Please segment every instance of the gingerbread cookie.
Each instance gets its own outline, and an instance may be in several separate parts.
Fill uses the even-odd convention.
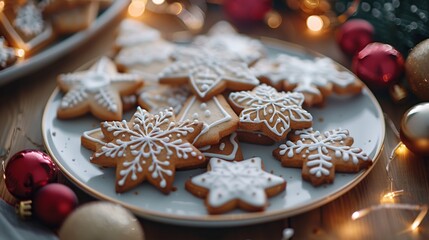
[[[17,57],[14,49],[8,46],[7,47],[6,40],[2,37],[0,37],[0,70],[1,70],[9,66],[14,64],[17,60]]]
[[[280,141],[286,138],[288,133],[292,129],[300,129],[307,128],[312,126],[312,117],[310,113],[303,109],[301,106],[304,100],[304,96],[300,93],[293,93],[277,92],[274,88],[264,84],[262,84],[250,91],[233,92],[229,96],[229,101],[236,112],[241,114],[239,116],[240,119],[239,128],[244,130],[255,131],[261,131],[270,138],[276,141]]]
[[[208,166],[207,172],[192,178],[186,182],[186,189],[197,197],[206,198],[205,202],[207,209],[210,214],[218,214],[226,212],[238,207],[244,210],[251,211],[262,211],[268,206],[267,197],[271,197],[283,191],[286,187],[286,183],[284,179],[280,177],[264,171],[262,160],[258,157],[252,158],[237,162],[235,161],[227,161],[216,158],[211,159]]]
[[[260,131],[252,131],[240,129],[239,129],[235,132],[237,132],[237,136],[239,141],[241,142],[245,142],[250,143],[262,145],[271,145],[275,144],[275,141]]]
[[[99,3],[95,1],[90,1],[83,4],[81,4],[72,8],[65,8],[64,10],[52,13],[50,17],[52,21],[53,28],[57,34],[69,34],[77,32],[88,28],[93,22],[96,18],[98,13],[99,7]]]
[[[176,85],[189,83],[191,89],[199,99],[206,101],[228,89],[233,90],[249,90],[259,84],[258,80],[250,71],[246,64],[239,62],[226,60],[218,57],[208,51],[201,49],[192,50],[188,48],[189,49],[185,51],[178,49],[177,51],[182,53],[177,55],[178,60],[167,67],[159,74],[160,80],[161,83],[172,84],[176,84]]]
[[[222,159],[231,161],[233,160],[238,161],[243,159],[243,155],[239,145],[237,137],[237,133],[234,132],[228,136],[222,138],[218,144],[205,146],[198,149],[203,153],[203,155],[207,158],[212,158],[214,157]]]
[[[128,190],[136,186],[146,180],[164,193],[168,193],[172,190],[175,173],[176,168],[189,168],[198,167],[205,164],[205,158],[198,149],[194,147],[191,143],[200,132],[203,126],[201,122],[194,121],[176,122],[175,117],[171,109],[166,110],[154,115],[153,115],[142,109],[138,108],[130,121],[104,122],[101,124],[101,128],[108,143],[97,150],[91,158],[91,162],[103,166],[110,166],[116,163],[116,192],[120,193]]]
[[[196,138],[193,144],[198,147],[204,147],[202,146],[217,144],[220,140],[222,138],[234,132],[238,126],[238,118],[234,111],[230,107],[223,95],[218,95],[206,102],[201,101],[195,96],[191,96],[184,105],[178,116],[181,122],[187,119],[200,121],[204,123],[204,127],[200,134]]]
[[[148,44],[142,44],[131,47],[122,48],[115,57],[115,61],[119,69],[123,71],[131,73],[135,73],[141,75],[146,82],[158,82],[158,73],[162,71],[166,67],[172,63],[172,59],[171,56],[175,48],[173,44],[170,43],[163,40],[157,40],[157,41],[146,43]]]
[[[124,96],[132,94],[141,84],[140,78],[134,74],[126,74],[118,73],[114,64],[109,58],[103,57],[92,66],[89,70],[65,74],[58,75],[58,84],[60,89],[66,93],[61,101],[60,106],[57,112],[57,116],[62,119],[77,117],[89,112],[100,119],[105,120],[118,120],[122,119],[122,112],[123,108],[120,96]]]
[[[266,50],[261,42],[255,39],[237,33],[233,27],[228,23],[228,22],[222,21],[214,25],[209,32],[208,35],[202,35],[195,38],[193,45],[195,45],[204,48],[209,49],[215,52],[221,57],[231,60],[239,61],[244,62],[249,65],[255,62],[260,58],[265,55]]]
[[[95,128],[95,129],[84,131],[81,137],[81,145],[86,148],[94,152],[101,148],[101,147],[106,145],[108,140],[105,138],[101,128]],[[117,165],[115,165],[110,166],[113,167]]]
[[[299,92],[305,95],[304,105],[309,106],[320,106],[324,104],[326,98],[333,93],[340,94],[357,94],[361,92],[363,85],[354,75],[347,71],[339,69],[338,65],[330,59],[325,57],[320,57],[312,59],[303,59],[294,56],[283,54],[279,54],[275,59],[263,59],[259,61],[252,67],[252,71],[261,81],[273,86],[278,89],[282,89],[289,91]]]
[[[147,110],[151,113],[157,113],[169,107],[173,108],[173,113],[178,114],[184,105],[190,93],[187,86],[170,86],[170,85],[154,83],[146,85],[139,91],[138,98],[138,104]]]
[[[55,39],[55,35],[50,23],[46,22],[43,18],[41,10],[37,6],[34,1],[28,0],[21,4],[21,1],[11,1],[3,2],[4,4],[2,11],[0,11],[0,32],[9,42],[13,47],[24,50],[26,55],[29,56],[47,45]]]
[[[161,35],[159,31],[155,29],[148,26],[142,22],[134,19],[127,18],[121,22],[119,28],[119,32],[115,42],[116,47],[120,49],[127,47],[133,47],[139,45],[151,43],[161,39]]]
[[[357,172],[372,165],[372,161],[362,149],[350,146],[353,144],[353,138],[349,136],[348,130],[337,129],[324,132],[323,134],[310,128],[309,129],[297,130],[290,134],[290,139],[285,144],[281,144],[272,154],[281,161],[283,167],[295,167],[302,168],[302,176],[304,180],[311,182],[314,186],[318,186],[324,183],[333,183],[336,172]]]

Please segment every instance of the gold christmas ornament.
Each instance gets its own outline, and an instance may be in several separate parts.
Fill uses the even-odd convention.
[[[401,122],[400,136],[401,140],[407,147],[410,150],[414,153],[421,156],[429,156],[429,102],[421,103],[413,107],[406,112],[403,116]]]
[[[429,39],[426,39],[414,47],[410,53],[406,60],[405,68],[406,72],[406,77],[412,91],[416,96],[423,100],[428,101],[429,99],[429,46]]]

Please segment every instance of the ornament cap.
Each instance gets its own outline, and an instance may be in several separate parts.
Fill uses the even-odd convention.
[[[26,200],[18,202],[15,206],[15,210],[17,214],[20,218],[25,220],[26,219],[30,218],[32,215],[32,200]]]

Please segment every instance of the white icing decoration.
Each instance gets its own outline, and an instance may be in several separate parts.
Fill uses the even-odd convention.
[[[266,204],[267,197],[264,189],[279,185],[285,183],[284,179],[275,175],[269,173],[262,170],[262,160],[258,157],[253,158],[237,162],[233,161],[226,161],[216,158],[212,158],[209,163],[211,170],[207,172],[192,178],[191,180],[193,184],[205,188],[209,190],[207,201],[210,206],[218,207],[234,199],[238,199],[253,206],[261,207]]]
[[[157,113],[171,107],[173,108],[175,114],[178,114],[186,100],[189,94],[188,88],[181,86],[155,85],[153,86],[144,87],[140,93],[139,97],[145,104],[149,106],[149,112],[153,114]],[[155,94],[153,92],[158,90],[160,91]]]
[[[263,123],[265,127],[278,136],[284,136],[290,129],[290,122],[312,122],[312,115],[301,107],[304,97],[301,93],[292,93],[278,92],[273,88],[265,84],[262,84],[254,89],[254,92],[247,91],[235,92],[231,93],[229,97],[230,101],[239,106],[243,107],[245,109],[239,114],[240,122],[253,123]],[[269,115],[268,119],[265,118]]]
[[[123,65],[127,67],[132,67],[136,65],[141,65],[146,66],[151,65],[155,63],[160,63],[169,61],[172,53],[174,51],[174,47],[170,44],[156,42],[158,43],[129,47],[121,49],[115,59],[116,63]]]
[[[15,20],[13,21],[14,26],[27,36],[35,36],[43,32],[44,27],[44,23],[42,15],[41,10],[39,9],[30,1],[25,5],[19,8],[18,8]]]
[[[229,136],[229,140],[233,147],[232,151],[229,153],[224,152],[220,153],[204,152],[207,151],[212,147],[211,145],[200,148],[199,149],[201,152],[202,150],[203,155],[209,158],[213,158],[213,157],[222,159],[227,160],[234,160],[239,148],[239,145],[237,141],[236,140],[237,133],[235,132],[234,132]],[[221,148],[221,145],[225,146],[225,144],[223,142],[219,147],[219,148],[221,151],[225,150]]]
[[[95,157],[105,156],[111,158],[121,157],[126,149],[131,152],[132,157],[126,160],[122,163],[123,167],[119,174],[118,185],[123,186],[128,179],[133,180],[137,180],[137,175],[143,172],[142,164],[146,165],[149,172],[146,176],[155,179],[160,179],[160,187],[166,187],[166,177],[173,177],[173,173],[170,169],[166,168],[172,164],[168,159],[159,159],[158,156],[164,154],[177,156],[177,158],[186,159],[196,151],[191,144],[181,138],[171,138],[165,136],[186,136],[194,131],[194,126],[192,122],[187,121],[174,124],[170,123],[174,116],[171,109],[161,112],[153,117],[146,111],[138,108],[132,119],[132,122],[104,122],[103,127],[114,135],[124,134],[128,136],[127,138],[118,139],[108,143],[95,153]]]
[[[189,54],[187,50],[182,50],[178,49],[179,55],[181,55],[180,60],[173,63],[162,71],[159,75],[160,78],[188,78],[192,87],[200,98],[203,98],[210,94],[212,90],[218,86],[223,81],[233,82],[239,84],[253,85],[255,86],[259,84],[259,80],[251,73],[246,64],[239,62],[230,61],[216,57],[216,56],[208,51],[200,49],[198,51],[194,50],[189,50]]]
[[[130,19],[126,19],[121,22],[119,29],[119,34],[116,40],[116,44],[121,47],[132,47],[141,44],[146,44],[160,39],[161,37],[160,32],[157,30],[152,28],[137,20]]]
[[[16,58],[15,52],[14,49],[7,46],[6,47],[5,41],[3,37],[0,37],[0,68],[2,68],[6,67],[9,62]]]
[[[100,127],[95,129],[86,131],[83,132],[83,137],[88,140],[92,142],[97,143],[101,145],[105,145],[108,144],[101,139],[103,139],[103,135]],[[92,137],[93,134],[97,134],[99,136],[97,137]]]
[[[111,112],[118,112],[118,104],[122,104],[114,97],[118,94],[115,88],[121,86],[134,86],[139,80],[139,76],[132,74],[117,73],[115,65],[110,59],[103,57],[90,69],[86,71],[64,74],[62,74],[58,77],[60,82],[70,87],[70,89],[61,101],[61,108],[71,108],[91,98],[92,97],[98,105]]]
[[[275,85],[282,81],[286,81],[291,85],[296,85],[294,92],[304,92],[318,95],[322,95],[318,87],[324,87],[331,83],[344,88],[352,84],[357,80],[352,74],[346,71],[339,71],[336,64],[331,59],[324,57],[320,57],[312,59],[302,59],[294,56],[283,54],[279,54],[275,59],[263,59],[257,62],[250,70],[258,77],[267,77]]]
[[[309,168],[309,172],[317,177],[328,176],[332,171],[332,165],[333,167],[332,159],[329,155],[330,152],[334,152],[336,158],[339,158],[346,162],[350,160],[356,165],[362,160],[366,161],[369,160],[368,156],[361,149],[348,146],[340,143],[349,136],[349,131],[338,129],[327,131],[322,135],[319,131],[315,131],[311,128],[308,129],[298,130],[294,133],[302,139],[295,143],[288,140],[286,143],[279,146],[280,151],[279,152],[280,155],[287,155],[290,159],[296,154],[309,150],[309,153],[306,164]]]
[[[179,121],[183,121],[187,119],[194,119],[201,120],[199,121],[204,122],[204,126],[202,131],[200,133],[195,139],[193,143],[197,142],[198,139],[203,135],[208,132],[211,128],[221,124],[228,121],[232,119],[231,115],[228,114],[220,103],[217,96],[213,97],[212,99],[207,102],[202,103],[195,97],[197,96],[192,96],[187,106],[183,109],[181,113],[181,117]],[[216,107],[211,111],[219,111],[222,115],[222,117],[215,119],[207,119],[206,111],[208,111],[212,114],[208,109],[209,105]],[[199,109],[203,114],[194,113],[190,111],[195,104],[199,104]],[[195,116],[199,117],[202,115],[206,117],[203,119],[198,118],[194,118]]]
[[[263,44],[259,41],[237,33],[231,26],[228,27],[221,24],[213,26],[213,31],[210,31],[209,36],[204,36],[204,35],[196,37],[193,44],[202,48],[211,50],[219,57],[229,60],[246,62],[244,63],[249,64],[260,58],[264,55],[265,51]]]

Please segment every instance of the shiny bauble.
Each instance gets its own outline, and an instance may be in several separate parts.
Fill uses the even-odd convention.
[[[131,240],[143,240],[144,236],[143,231],[139,222],[130,212],[119,205],[107,202],[95,202],[82,205],[71,214],[62,225],[59,232],[59,236],[61,240],[76,240],[74,239],[85,240],[99,239],[108,240],[124,239]]]
[[[33,200],[33,206],[32,206],[34,215],[46,225],[53,227],[59,227],[62,223],[72,211],[76,208],[78,204],[78,200],[74,192],[68,187],[64,185],[56,183],[52,183],[45,186],[38,190],[35,194]]]
[[[406,60],[405,68],[406,72],[406,78],[411,89],[414,94],[419,98],[426,101],[429,101],[429,38],[415,46],[409,54]]]
[[[404,71],[404,60],[400,52],[399,52],[390,45],[376,42],[369,44],[357,54],[353,59],[352,68],[354,73],[372,89],[384,89],[397,83]]]
[[[265,16],[272,8],[272,0],[223,0],[223,6],[225,13],[229,19],[235,22],[242,23],[248,23],[260,21],[264,20]]]
[[[374,32],[374,28],[371,23],[365,20],[361,19],[353,19],[346,22],[341,26],[337,32],[337,36],[336,40],[342,51],[346,54],[352,56],[360,51],[370,43],[373,42]]]
[[[57,168],[49,156],[44,152],[37,150],[25,150],[18,152],[11,157],[7,163],[5,169],[5,185],[9,192],[15,197],[21,200],[30,199],[37,190],[42,187],[57,180],[58,169]]]
[[[400,132],[400,136],[401,140],[407,147],[411,151],[417,155],[422,156],[429,156],[429,102],[425,102],[417,105],[409,109],[403,116],[401,121]]]

